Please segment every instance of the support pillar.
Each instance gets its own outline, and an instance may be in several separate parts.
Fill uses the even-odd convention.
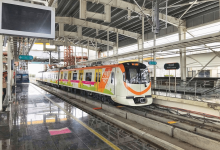
[[[144,42],[145,41],[144,36],[145,32],[144,27],[145,23],[144,25],[144,16],[142,16],[142,57],[141,55],[142,62],[143,64],[143,56]]]
[[[81,45],[81,62],[83,62],[83,47]]]
[[[158,66],[154,65],[154,85],[156,89],[156,76],[157,78],[156,71],[156,67]],[[154,48],[156,45],[156,34],[154,34]],[[156,52],[153,53],[153,58],[156,63]]]
[[[137,38],[138,45],[138,49],[139,51],[143,49],[143,41],[140,37],[138,40]],[[143,55],[141,54],[142,55],[138,55],[138,62],[143,63]]]
[[[109,31],[107,31],[107,43],[108,41],[107,50],[107,57],[109,57]]]
[[[138,56],[138,61],[141,63],[143,63],[143,56],[144,42],[144,31],[145,33],[144,28],[144,16],[142,16],[142,38],[140,39],[138,39],[138,50],[142,50],[142,54]]]
[[[182,48],[181,50],[180,48],[180,64],[181,68],[180,66],[181,76],[181,82],[182,80],[185,85],[186,79],[186,48]],[[184,26],[179,26],[179,40],[185,40],[186,38],[186,27]]]
[[[101,51],[98,51],[98,58],[101,58]]]
[[[89,59],[89,42],[88,40],[87,47],[87,51],[88,61]]]
[[[118,37],[119,35],[117,31],[116,36],[116,44],[113,48],[113,55],[116,56],[117,56],[116,61],[118,64],[118,44],[119,40]]]
[[[98,55],[97,44],[97,39],[95,43],[96,49],[96,59],[98,59]],[[99,34],[99,30],[97,28],[96,30],[96,36],[100,35]]]
[[[51,65],[51,51],[49,51],[49,65]]]
[[[2,81],[3,75],[2,71],[3,73],[3,37],[4,36],[0,35],[0,91],[1,89],[0,94],[0,111],[2,111],[2,101],[3,103],[2,96],[2,85],[3,79]],[[0,149],[2,145],[1,144],[0,142]]]
[[[95,43],[96,55],[96,59],[98,59],[98,53],[97,46],[97,42]]]
[[[8,41],[7,57],[7,66],[8,64],[7,71],[8,74],[7,79],[7,94],[9,102],[11,99],[11,52],[10,41]]]
[[[60,63],[60,46],[58,46],[58,63]]]
[[[77,26],[78,38],[82,39],[82,26]]]
[[[75,48],[75,65],[77,65],[76,56],[77,56],[76,53],[76,45]]]

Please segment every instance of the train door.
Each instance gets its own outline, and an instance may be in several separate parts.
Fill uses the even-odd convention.
[[[71,81],[71,71],[68,71],[68,81]]]
[[[68,71],[68,83],[67,81],[68,86],[72,86],[71,83],[71,75],[72,77],[71,71]]]
[[[63,72],[60,72],[61,76],[60,75],[60,80],[64,79],[63,78]]]
[[[102,73],[102,69],[95,69],[95,80],[96,84],[95,85],[96,91],[102,92],[101,91],[101,89],[99,89],[99,84],[101,81]]]
[[[83,82],[84,70],[79,70],[79,86],[77,87],[82,88],[83,84]]]

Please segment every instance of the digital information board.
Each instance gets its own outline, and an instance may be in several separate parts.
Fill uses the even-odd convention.
[[[180,67],[179,63],[167,63],[164,65],[164,69],[167,70],[178,70]]]
[[[51,7],[47,7],[45,6],[32,4],[28,3],[9,0],[0,0],[0,21],[1,19],[0,28],[0,33],[3,34],[15,36],[33,37],[54,39],[55,37],[55,9]]]

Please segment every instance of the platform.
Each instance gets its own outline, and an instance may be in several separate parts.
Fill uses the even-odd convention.
[[[128,133],[105,122],[94,117],[83,111],[44,91],[30,84],[19,84],[17,87],[17,97],[15,102],[8,108],[11,118],[9,122],[9,126],[0,127],[0,150],[23,150],[27,149],[34,150],[45,150],[68,149],[72,150],[77,149],[83,150],[90,149],[101,149],[105,150],[116,149],[148,149],[147,143],[144,143],[133,137]],[[42,95],[41,92],[54,101],[55,104]]]

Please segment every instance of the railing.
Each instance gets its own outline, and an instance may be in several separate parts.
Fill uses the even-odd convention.
[[[152,90],[153,94],[158,95],[160,95],[172,97],[180,97],[184,99],[193,99],[211,98],[215,98],[215,99],[220,97],[220,85],[215,82],[217,81],[209,80],[202,80],[204,81],[199,80],[195,80],[190,82],[191,83],[185,84],[187,83],[180,80],[176,80],[172,78],[170,81],[166,79],[164,80],[158,80],[154,81],[154,80],[151,81],[152,85]]]

